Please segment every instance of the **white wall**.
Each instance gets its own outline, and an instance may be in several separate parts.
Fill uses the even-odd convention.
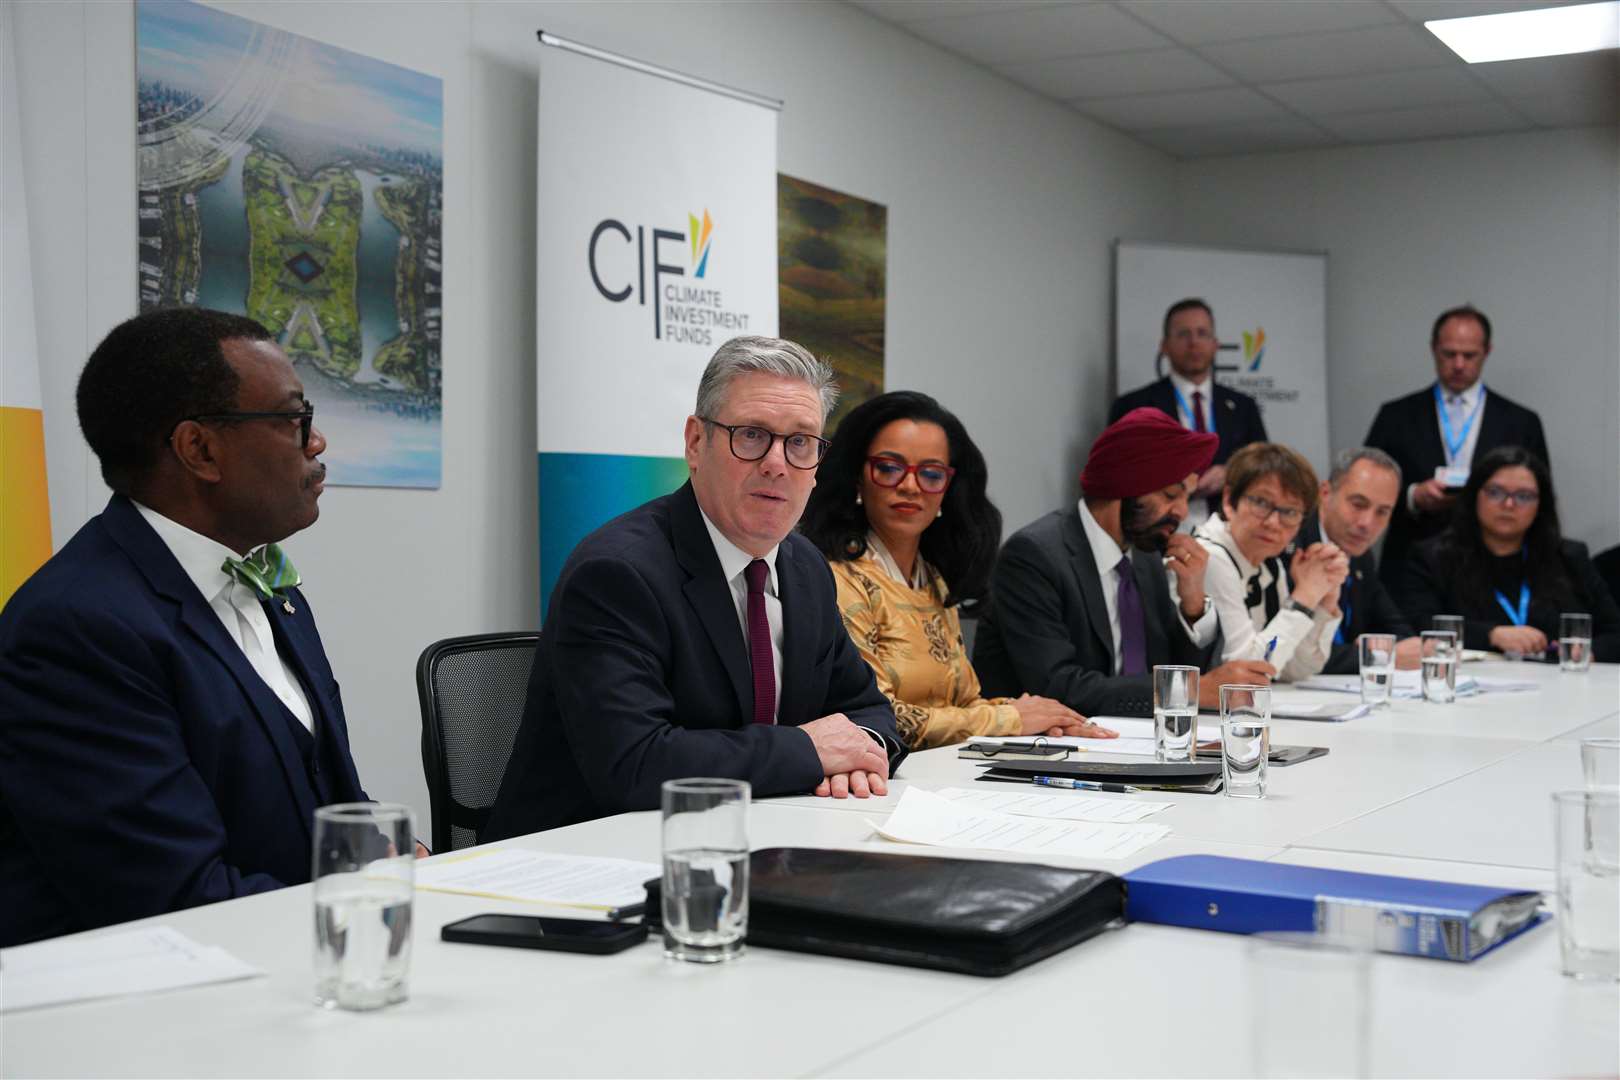
[[[441,636],[535,625],[537,608],[534,394],[534,171],[538,28],[785,100],[778,153],[781,171],[889,205],[888,385],[931,391],[961,414],[991,461],[994,493],[1012,528],[1074,496],[1080,456],[1105,417],[1110,385],[1111,240],[1117,236],[1169,238],[1175,176],[1170,160],[841,4],[255,3],[219,4],[220,8],[444,78],[446,126],[444,478],[438,492],[328,488],[319,524],[291,542],[344,692],[356,757],[371,795],[415,804],[427,828],[412,666],[421,648]],[[107,497],[73,419],[72,390],[84,358],[106,330],[135,311],[133,6],[51,0],[17,5],[18,63],[55,539],[60,546]]]
[[[1599,550],[1620,541],[1620,149],[1615,128],[1584,129],[1255,156],[1178,165],[1178,239],[1191,242],[1328,251],[1330,430],[1335,449],[1362,441],[1379,404],[1432,383],[1433,369],[1427,345],[1433,317],[1453,305],[1473,302],[1493,319],[1493,350],[1485,371],[1486,385],[1538,411],[1546,428],[1565,532]]]

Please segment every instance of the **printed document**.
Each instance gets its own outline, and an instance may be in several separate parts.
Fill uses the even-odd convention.
[[[1124,794],[1095,795],[1079,790],[1049,788],[1031,785],[1029,790],[997,790],[950,788],[937,791],[938,795],[964,805],[1013,815],[1075,821],[1131,823],[1143,820],[1172,806],[1169,802],[1137,801]]]
[[[616,858],[564,855],[521,849],[504,849],[476,853],[416,867],[416,884],[419,889],[604,910],[644,901],[646,881],[661,876],[660,865]]]
[[[1123,859],[1169,835],[1170,829],[1163,825],[1050,821],[980,809],[910,786],[892,815],[884,822],[873,826],[882,837],[898,842],[936,846],[1004,851],[1039,856],[1062,855],[1083,858]]]
[[[159,926],[82,938],[52,940],[0,950],[0,1013],[58,1004],[231,981],[264,974],[219,947],[202,945],[169,926]]]

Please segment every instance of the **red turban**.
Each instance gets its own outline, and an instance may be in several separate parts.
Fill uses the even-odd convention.
[[[1093,443],[1080,482],[1086,498],[1109,500],[1144,496],[1184,480],[1188,475],[1208,470],[1220,445],[1217,434],[1190,432],[1157,408],[1143,407],[1134,409],[1106,428]]]

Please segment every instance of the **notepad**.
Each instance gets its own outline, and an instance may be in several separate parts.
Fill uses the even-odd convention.
[[[60,1004],[238,980],[263,975],[263,971],[244,962],[219,947],[202,945],[171,927],[163,925],[84,938],[59,939],[0,950],[0,1013]]]
[[[1012,852],[1031,855],[1115,859],[1125,858],[1169,835],[1170,829],[1163,825],[1048,821],[975,808],[915,787],[908,787],[896,810],[883,823],[872,823],[875,830],[886,839],[903,843]]]
[[[416,869],[416,886],[421,889],[502,899],[604,910],[645,900],[645,882],[662,874],[658,864],[613,858],[554,854],[522,849],[482,851],[421,866]]]

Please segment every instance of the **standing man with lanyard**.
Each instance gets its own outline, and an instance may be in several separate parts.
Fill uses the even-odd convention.
[[[1516,444],[1549,461],[1543,428],[1536,413],[1485,387],[1481,373],[1491,350],[1491,322],[1481,311],[1466,305],[1445,311],[1436,319],[1430,335],[1437,380],[1430,387],[1382,405],[1364,443],[1387,453],[1399,464],[1407,484],[1392,519],[1380,564],[1385,583],[1398,581],[1415,545],[1439,533],[1449,521],[1457,492],[1467,484],[1473,463],[1490,449]]]
[[[1110,412],[1110,424],[1135,408],[1150,407],[1160,410],[1191,432],[1216,434],[1219,440],[1213,466],[1200,475],[1189,505],[1188,527],[1199,524],[1218,508],[1226,476],[1225,464],[1234,452],[1251,443],[1268,441],[1258,404],[1251,396],[1214,383],[1215,359],[1219,346],[1211,307],[1202,299],[1190,298],[1173,303],[1164,316],[1160,355],[1169,361],[1170,373],[1155,382],[1117,398]]]

